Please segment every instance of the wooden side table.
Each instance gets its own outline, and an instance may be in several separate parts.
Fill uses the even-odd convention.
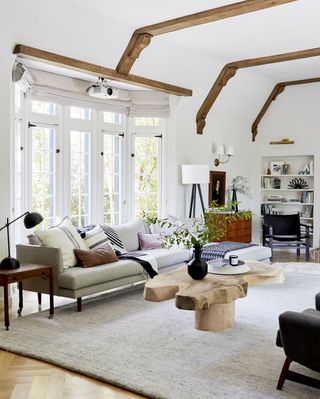
[[[53,286],[52,267],[47,265],[27,264],[21,264],[20,268],[11,270],[0,270],[0,286],[4,287],[4,306],[5,324],[6,330],[9,330],[9,308],[8,289],[8,285],[12,283],[18,283],[19,293],[19,305],[18,314],[20,317],[22,312],[23,306],[23,280],[38,277],[43,277],[48,279],[49,286],[50,300],[50,313],[49,318],[51,319],[54,314]]]

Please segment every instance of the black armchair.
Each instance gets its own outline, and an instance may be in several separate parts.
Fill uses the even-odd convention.
[[[300,219],[299,214],[285,215],[271,215],[265,214],[263,222],[263,245],[271,248],[273,256],[273,249],[281,247],[296,247],[297,255],[300,256],[300,251],[301,247],[305,247],[305,259],[309,261],[310,245],[310,226],[300,223]]]
[[[320,389],[320,380],[289,370],[291,362],[295,362],[320,373],[320,293],[316,295],[316,309],[308,309],[301,312],[286,311],[279,316],[279,324],[280,328],[277,335],[277,339],[276,343],[278,347],[283,347],[286,357],[278,382],[277,389],[281,390],[286,379],[314,387]]]

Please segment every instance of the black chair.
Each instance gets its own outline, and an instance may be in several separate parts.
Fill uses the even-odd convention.
[[[290,362],[296,362],[306,367],[320,373],[320,292],[316,297],[316,309],[308,309],[301,312],[286,311],[279,316],[279,324],[280,328],[277,335],[276,345],[280,347],[283,347],[286,357],[278,382],[277,389],[281,390],[286,379],[299,383],[311,386],[316,388],[320,388],[320,380],[289,370]]]
[[[263,222],[263,245],[271,248],[273,256],[273,249],[281,247],[295,247],[297,252],[297,256],[300,256],[300,251],[301,247],[305,247],[305,259],[309,261],[310,239],[310,226],[300,223],[300,219],[299,214],[285,215],[273,215],[265,214]]]

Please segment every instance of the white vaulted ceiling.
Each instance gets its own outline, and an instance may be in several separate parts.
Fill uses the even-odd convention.
[[[202,53],[219,60],[224,63],[237,60],[300,50],[309,48],[320,47],[320,0],[299,0],[298,1],[259,11],[159,36],[153,39],[149,48],[144,51],[131,72],[139,73],[139,65],[143,66],[144,58],[149,57],[171,44],[180,46],[185,52]],[[118,0],[114,1],[96,0],[63,0],[76,8],[84,8],[88,14],[88,24],[93,22],[95,17],[104,17],[106,25],[109,22],[117,25],[122,33],[123,52],[133,31],[143,26],[229,4],[238,1],[222,0],[163,0],[158,2],[147,0]],[[255,68],[256,72],[277,81],[315,76],[320,74],[320,57]],[[153,63],[146,59],[149,66]]]

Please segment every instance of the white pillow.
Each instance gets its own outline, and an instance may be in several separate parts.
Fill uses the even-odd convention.
[[[113,226],[114,231],[116,232],[123,244],[125,249],[128,251],[135,251],[139,249],[138,233],[149,233],[149,231],[146,227],[146,223],[141,219],[131,221],[117,226]]]
[[[96,247],[109,241],[108,238],[106,234],[100,225],[97,225],[91,230],[85,233],[85,235],[84,239],[85,243],[89,249],[92,249]]]
[[[59,248],[61,249],[63,262],[63,268],[69,268],[74,266],[78,263],[74,253],[74,249],[82,249],[86,250],[87,247],[84,241],[73,225],[68,217],[65,217],[59,225],[51,227],[50,229],[42,231],[36,231],[35,233],[41,242],[44,246]]]

